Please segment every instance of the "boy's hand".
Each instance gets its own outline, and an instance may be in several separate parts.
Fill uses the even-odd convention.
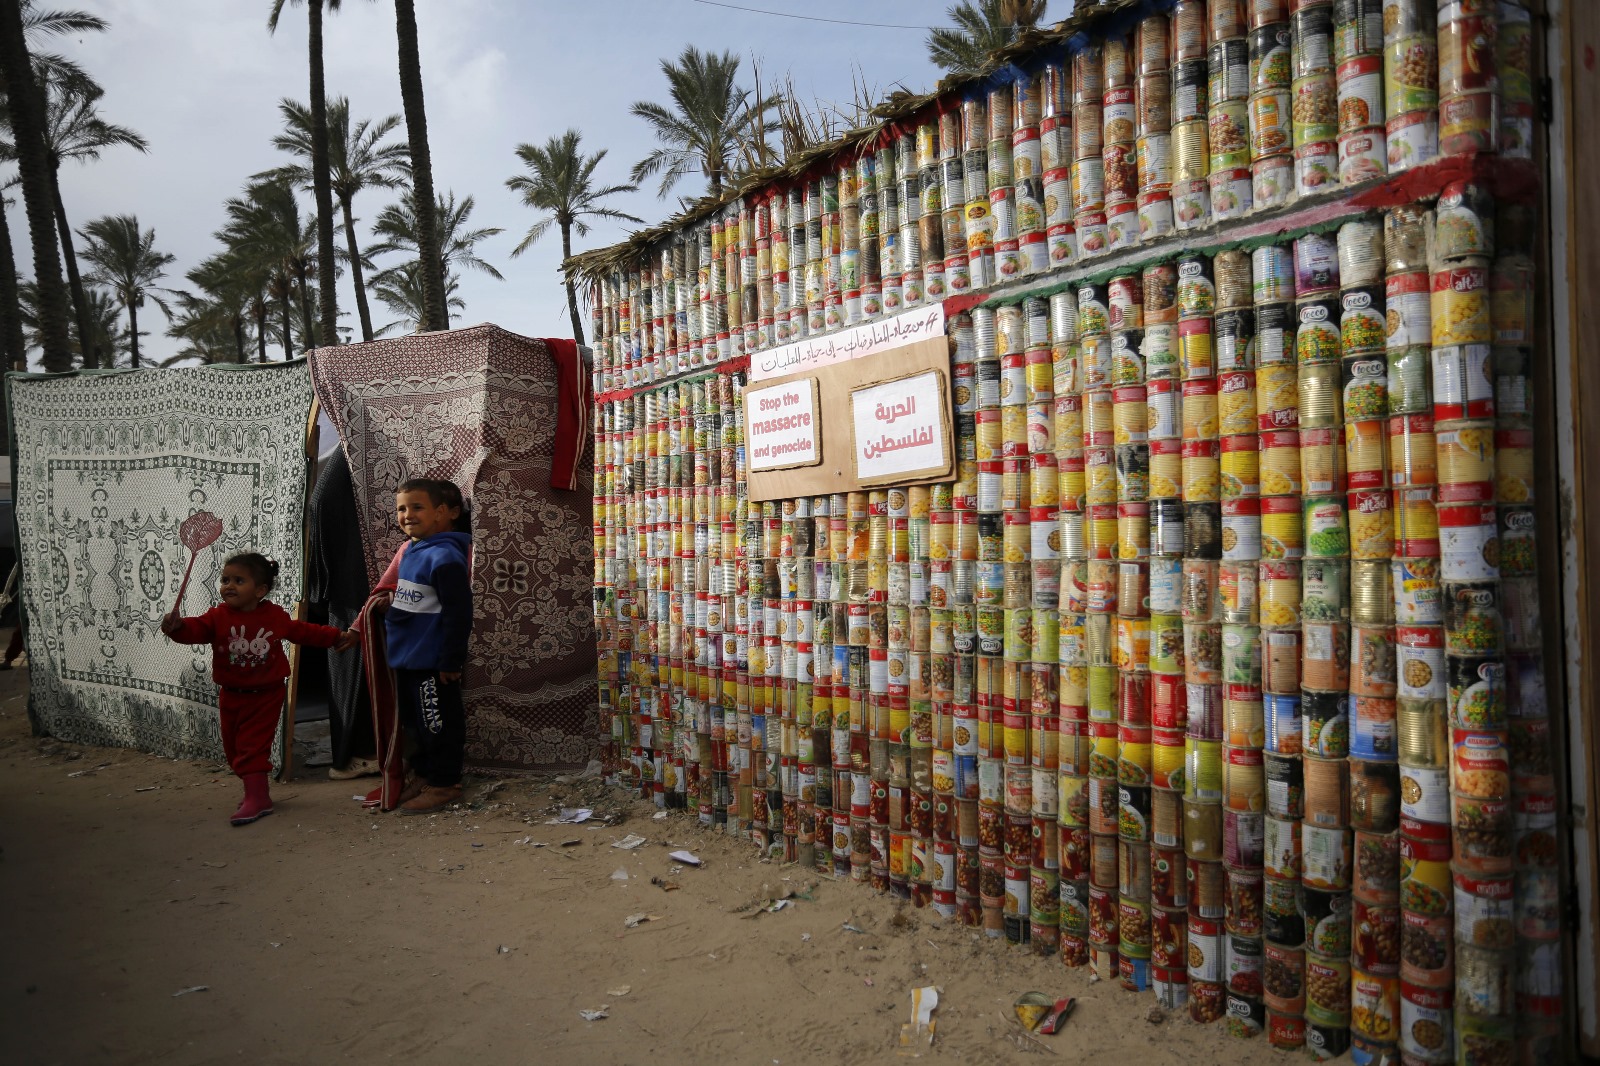
[[[446,684],[451,684],[458,683],[462,676],[462,672],[441,672],[439,676],[441,681]]]
[[[181,627],[181,619],[175,610],[163,617],[160,626],[162,632],[170,637],[174,635]]]
[[[342,632],[334,646],[334,650],[342,652],[347,650],[359,644],[361,639],[361,635],[353,630],[346,629]]]

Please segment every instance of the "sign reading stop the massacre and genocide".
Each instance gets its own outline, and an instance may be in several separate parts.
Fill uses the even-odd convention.
[[[746,392],[744,400],[747,424],[746,451],[749,468],[754,471],[765,471],[812,465],[821,460],[820,438],[821,430],[816,413],[817,382],[814,378],[805,378]]]

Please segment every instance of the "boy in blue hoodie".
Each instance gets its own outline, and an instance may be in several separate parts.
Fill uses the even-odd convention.
[[[386,620],[388,658],[395,673],[400,717],[413,742],[412,781],[401,794],[400,814],[413,815],[435,812],[460,799],[465,737],[465,716],[461,688],[473,615],[469,568],[470,534],[454,531],[461,514],[461,495],[452,483],[420,478],[405,481],[396,492],[397,523],[410,540],[401,560],[397,587]]]

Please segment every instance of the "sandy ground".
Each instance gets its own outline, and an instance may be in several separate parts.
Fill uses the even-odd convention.
[[[238,785],[221,767],[165,760],[125,750],[81,748],[30,735],[21,678],[0,673],[0,952],[0,1044],[5,1061],[34,1064],[424,1062],[677,1064],[872,1063],[905,1061],[896,1046],[914,985],[941,988],[936,1042],[919,1057],[934,1062],[1136,1061],[1141,1066],[1282,1062],[1261,1037],[1248,1043],[1155,1011],[1151,995],[1135,995],[882,897],[866,888],[759,861],[749,846],[704,830],[688,815],[654,819],[652,809],[594,782],[470,782],[463,808],[420,820],[362,812],[350,799],[356,789],[312,771],[274,789],[278,813],[249,828],[229,827]],[[1009,1015],[1016,995],[1034,988],[1080,1001],[1063,1034],[1029,1039]],[[555,807],[587,804],[616,825],[545,825]],[[811,895],[774,914],[750,906],[788,891]],[[690,848],[706,866],[677,869],[668,845]],[[649,840],[635,852],[610,847],[631,832]],[[609,1017],[585,1022],[578,1011],[602,1008]],[[626,929],[625,918],[643,911],[652,920]],[[653,876],[682,886],[671,892],[650,883]]]

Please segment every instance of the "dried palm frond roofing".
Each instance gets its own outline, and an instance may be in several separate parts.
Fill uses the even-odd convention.
[[[692,224],[705,220],[722,208],[759,190],[795,181],[813,169],[822,160],[855,152],[883,136],[885,131],[923,113],[941,101],[957,102],[964,91],[993,80],[1010,80],[1009,68],[1028,68],[1056,54],[1076,36],[1096,29],[1109,30],[1131,26],[1137,10],[1161,11],[1172,5],[1161,0],[1105,0],[1090,7],[1090,0],[1079,0],[1077,12],[1071,17],[1048,28],[1024,30],[1013,43],[992,53],[985,68],[975,73],[946,76],[930,94],[896,91],[871,111],[877,122],[848,131],[836,140],[791,155],[780,165],[749,172],[737,183],[716,196],[705,195],[659,225],[633,232],[626,241],[573,255],[562,264],[563,271],[574,279],[590,283],[613,271],[638,265],[648,250]]]

